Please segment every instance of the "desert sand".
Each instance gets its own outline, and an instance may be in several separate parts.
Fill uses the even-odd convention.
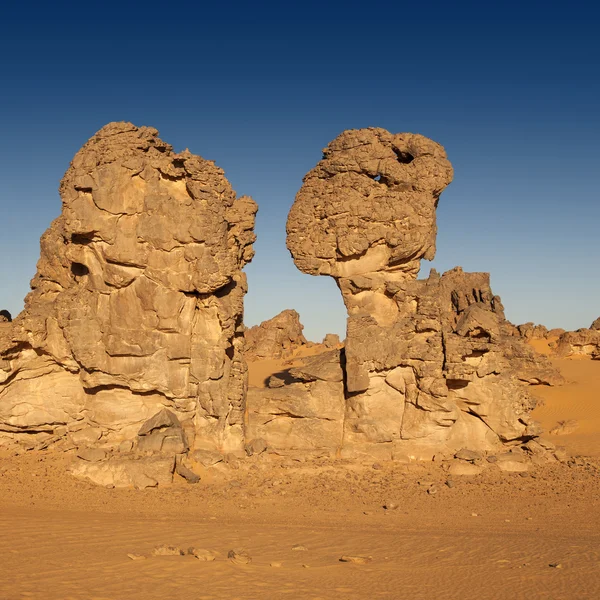
[[[534,412],[549,430],[559,421],[577,420],[578,426],[572,434],[547,436],[571,452],[572,459],[541,466],[529,474],[505,473],[491,467],[478,476],[450,476],[435,463],[355,463],[325,459],[303,463],[264,455],[202,471],[199,484],[189,485],[179,477],[172,486],[142,490],[101,488],[71,477],[66,469],[73,456],[56,452],[32,452],[18,456],[5,453],[0,464],[0,514],[1,528],[0,599],[104,600],[174,598],[183,600],[289,598],[307,599],[360,598],[463,599],[526,598],[571,599],[597,598],[600,593],[600,402],[600,362],[587,359],[554,360],[570,383],[558,388],[538,387],[545,404]],[[203,562],[192,556],[150,556],[154,548],[161,545],[206,549],[215,553],[215,561]],[[250,364],[251,381],[259,382],[272,373],[289,367],[290,359]],[[252,560],[247,564],[235,564],[226,557],[231,549],[247,551]],[[343,555],[372,558],[364,564],[339,562]]]

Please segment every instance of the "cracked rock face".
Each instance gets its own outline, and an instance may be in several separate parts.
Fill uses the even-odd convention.
[[[272,318],[246,330],[245,335],[246,342],[245,351],[245,357],[249,360],[277,359],[290,357],[294,351],[308,343],[302,332],[304,328],[300,321],[300,315],[294,309],[287,309]]]
[[[320,162],[305,176],[303,184],[290,211],[287,224],[287,245],[298,268],[303,272],[314,275],[330,275],[336,279],[350,313],[366,311],[382,319],[390,318],[391,303],[381,294],[387,282],[417,277],[421,258],[431,259],[435,256],[436,224],[436,209],[440,194],[452,180],[453,171],[442,146],[420,135],[410,134],[392,134],[382,129],[371,128],[345,131],[327,146]],[[349,289],[351,276],[357,289]]]
[[[600,360],[600,317],[594,321],[589,329],[580,329],[576,331],[565,332],[557,339],[555,353],[560,357],[575,356],[588,356],[595,360]]]
[[[0,430],[6,438],[25,432],[58,437],[89,428],[99,432],[98,446],[135,438],[141,424],[165,407],[174,410],[185,429],[194,433],[196,447],[243,448],[243,416],[245,408],[246,368],[242,355],[243,337],[242,311],[247,282],[241,269],[253,257],[255,202],[248,197],[237,197],[219,167],[187,151],[177,154],[159,138],[156,129],[112,122],[91,138],[75,156],[60,186],[63,211],[41,238],[41,255],[23,313],[0,329]]]
[[[440,194],[452,179],[452,168],[442,147],[421,135],[391,134],[381,129],[346,130],[325,149],[323,159],[306,177],[288,217],[288,247],[298,268],[308,274],[334,276],[349,312],[345,353],[345,407],[341,455],[365,455],[389,458],[399,455],[429,458],[436,452],[462,448],[490,449],[510,441],[533,437],[539,433],[529,414],[535,403],[527,392],[527,385],[559,383],[560,378],[546,358],[537,355],[509,331],[500,299],[492,294],[486,273],[463,273],[459,267],[441,276],[433,271],[428,280],[416,280],[421,258],[434,258],[436,230],[435,213]]]

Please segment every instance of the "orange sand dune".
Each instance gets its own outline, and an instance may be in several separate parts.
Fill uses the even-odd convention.
[[[553,359],[553,363],[559,368],[567,381],[566,385],[555,387],[539,387],[534,394],[544,402],[533,413],[534,418],[540,420],[545,430],[549,431],[560,421],[577,420],[577,427],[573,433],[547,437],[557,444],[565,446],[571,453],[589,456],[600,456],[600,362],[586,358],[569,358],[567,359]]]

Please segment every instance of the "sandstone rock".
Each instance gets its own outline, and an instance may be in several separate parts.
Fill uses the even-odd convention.
[[[434,270],[426,280],[416,280],[421,258],[432,259],[435,253],[435,212],[441,192],[452,180],[452,168],[442,147],[421,135],[393,134],[374,128],[345,131],[324,150],[323,160],[307,175],[288,216],[287,244],[297,267],[306,274],[334,276],[349,314],[343,358],[346,407],[341,456],[369,455],[383,459],[402,454],[420,458],[465,447],[475,450],[490,450],[512,440],[525,440],[536,434],[527,414],[536,405],[523,384],[556,384],[563,381],[549,361],[512,334],[499,297],[492,294],[487,273],[465,273],[458,267],[440,277]],[[284,380],[280,397],[296,384]]]
[[[448,470],[449,474],[455,476],[472,476],[480,474],[484,469],[480,466],[474,465],[474,464],[461,461],[454,461],[450,466]]]
[[[106,457],[106,453],[104,450],[97,448],[85,448],[78,451],[77,454],[78,457],[85,461],[92,462],[98,462],[104,460]]]
[[[529,471],[529,466],[527,463],[514,460],[500,460],[496,463],[500,470],[507,472],[516,472],[520,473]]]
[[[248,424],[245,432],[249,439],[256,438],[264,439],[268,445],[269,451],[296,450],[308,451],[327,449],[331,455],[341,446],[343,433],[345,405],[343,387],[343,383],[318,380],[310,383],[299,382],[280,388],[249,388],[248,393]]]
[[[175,464],[174,458],[156,457],[147,457],[135,460],[119,458],[110,458],[104,461],[96,462],[89,462],[85,460],[81,460],[74,463],[71,468],[71,473],[76,477],[88,480],[98,485],[105,486],[113,486],[117,488],[128,487],[135,487],[139,489],[169,484],[171,483]]]
[[[191,452],[191,459],[196,462],[203,465],[205,467],[210,467],[220,462],[224,461],[224,456],[217,452],[199,449]]]
[[[166,409],[163,409],[150,419],[144,423],[138,432],[137,447],[140,452],[145,452],[175,454],[185,453],[188,449],[188,445],[180,421],[174,413]]]
[[[469,462],[474,462],[474,461],[482,459],[482,453],[463,448],[455,454],[455,458]]]
[[[12,322],[12,317],[9,311],[5,310],[0,310],[0,323],[7,323]]]
[[[193,556],[197,559],[203,562],[213,562],[216,558],[216,553],[212,551],[205,549],[190,547],[188,550],[187,554]]]
[[[341,366],[341,356],[339,350],[333,350],[310,357],[304,358],[299,365],[290,369],[288,374],[293,378],[306,383],[319,381],[332,382],[336,383],[343,381],[343,372]]]
[[[261,438],[253,439],[248,442],[245,447],[246,453],[249,456],[259,455],[267,450],[267,444],[265,440]]]
[[[572,332],[566,332],[558,338],[555,351],[558,357],[577,356],[588,356],[595,360],[600,359],[600,329],[594,328],[589,329],[582,329]],[[596,320],[593,325],[597,324]]]
[[[548,337],[548,330],[545,326],[541,325],[536,325],[532,322],[519,325],[517,327],[520,336],[526,339],[543,339]]]
[[[299,348],[308,342],[302,334],[303,328],[299,315],[295,310],[288,309],[283,311],[273,318],[246,330],[245,335],[246,342],[245,357],[249,360],[258,360],[288,358]]]
[[[154,548],[151,553],[152,556],[181,556],[185,554],[182,549],[176,546],[165,545],[161,545]]]
[[[197,437],[201,446],[230,450],[243,448],[243,417],[245,410],[246,368],[242,353],[244,344],[242,316],[246,280],[241,268],[251,260],[256,205],[249,197],[237,197],[218,166],[187,151],[177,154],[159,138],[156,129],[113,122],[100,130],[76,155],[60,186],[63,210],[41,239],[41,255],[23,313],[0,327],[0,432],[3,440],[17,439],[22,432],[52,432],[56,426],[83,421],[87,427],[101,429],[103,444],[116,447],[122,440],[133,440],[142,423],[165,408],[190,425],[191,438]]]
[[[341,344],[339,336],[336,334],[327,333],[322,342],[325,347],[329,349],[338,348]]]
[[[568,435],[574,432],[579,426],[578,420],[563,420],[558,422],[554,427],[550,429],[548,433],[552,435]]]
[[[190,469],[183,464],[176,461],[175,472],[186,480],[190,484],[195,484],[199,482],[201,478],[195,473]]]
[[[372,562],[372,556],[352,555],[342,555],[339,560],[341,562],[357,564],[366,564]]]
[[[99,440],[102,434],[102,429],[95,427],[84,427],[83,429],[76,431],[70,432],[69,435],[70,440],[77,446],[93,445]]]
[[[599,317],[591,324],[590,329],[596,331],[600,331],[600,317]]]

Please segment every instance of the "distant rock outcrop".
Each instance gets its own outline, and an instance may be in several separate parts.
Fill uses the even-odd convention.
[[[340,347],[341,343],[339,336],[336,334],[327,333],[322,342],[323,346],[329,349]]]
[[[578,356],[588,356],[596,360],[600,360],[600,318],[594,321],[589,329],[581,329],[563,333],[558,339],[555,346],[555,352],[559,357]]]
[[[300,321],[300,315],[293,309],[286,309],[271,319],[263,322],[259,325],[247,329],[245,335],[246,342],[245,357],[249,360],[259,360],[288,358],[299,348],[308,343],[302,332],[304,328]]]
[[[442,147],[421,135],[391,134],[379,128],[345,131],[325,149],[322,161],[306,176],[288,218],[288,247],[300,271],[316,275],[329,275],[335,278],[349,313],[345,351],[345,408],[342,438],[338,440],[342,455],[397,456],[430,456],[434,453],[463,447],[485,449],[537,436],[539,430],[528,414],[536,403],[527,393],[526,384],[554,384],[561,380],[548,361],[502,329],[505,322],[501,300],[491,292],[487,273],[463,273],[460,267],[440,276],[433,271],[428,280],[416,280],[422,258],[432,259],[435,253],[435,213],[440,194],[452,179],[452,168]],[[304,391],[306,405],[312,404],[316,395],[308,386]],[[285,390],[277,389],[281,404]]]
[[[91,138],[75,156],[60,186],[63,211],[41,238],[41,255],[23,313],[0,331],[0,435],[3,442],[19,440],[24,432],[29,443],[44,445],[63,439],[110,449],[150,443],[139,427],[147,420],[168,409],[186,433],[186,444],[194,448],[243,449],[246,384],[246,367],[242,352],[244,341],[242,317],[246,280],[241,268],[253,258],[255,204],[250,197],[237,197],[222,172],[215,164],[187,151],[177,154],[159,138],[156,129],[112,122]]]

